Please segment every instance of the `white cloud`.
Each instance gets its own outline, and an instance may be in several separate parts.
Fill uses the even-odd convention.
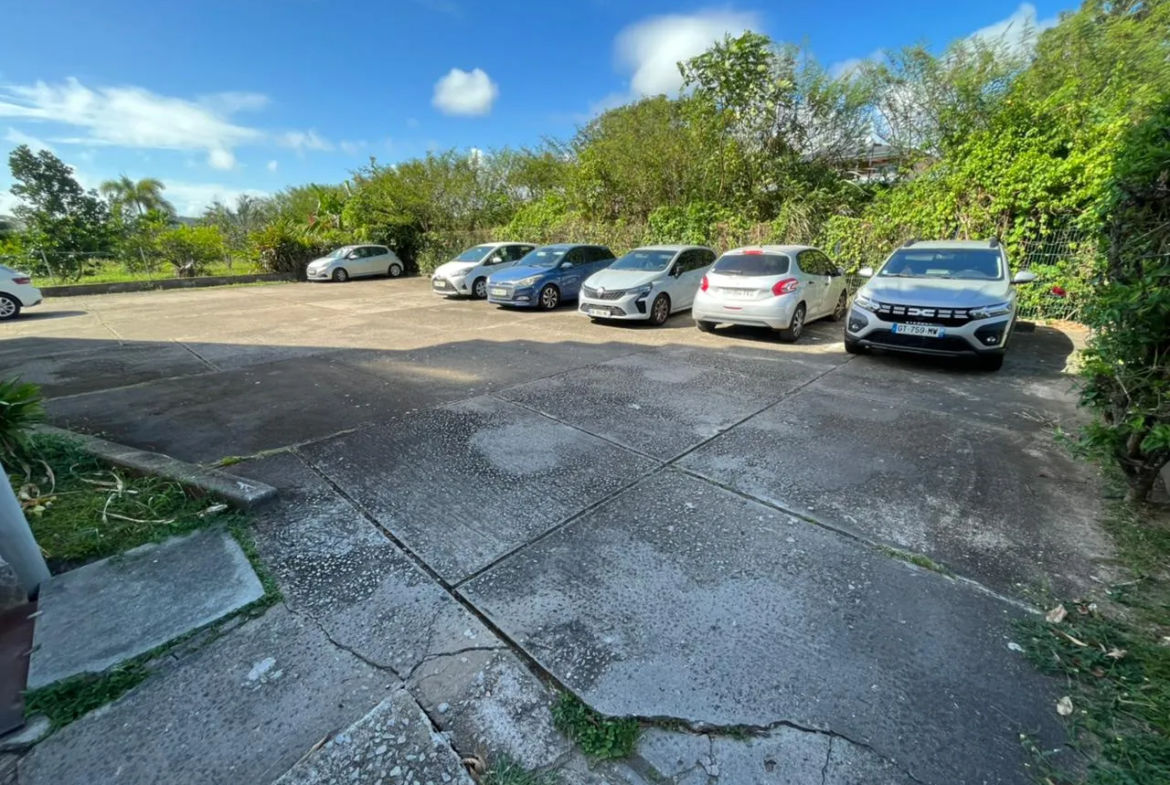
[[[329,151],[333,150],[333,144],[326,139],[317,134],[314,129],[307,132],[291,131],[280,134],[275,138],[279,145],[293,149],[299,154],[306,150]]]
[[[208,164],[213,168],[219,170],[230,170],[234,168],[236,163],[235,157],[231,151],[221,148],[217,148],[210,151],[208,157]]]
[[[669,15],[650,18],[621,30],[615,41],[615,55],[620,66],[630,73],[630,90],[632,97],[674,93],[681,88],[683,80],[677,64],[701,54],[729,34],[739,35],[748,30],[761,30],[761,19],[756,13],[725,11],[709,11],[688,15]]]
[[[454,68],[436,83],[432,103],[435,107],[445,114],[452,115],[475,116],[488,114],[499,94],[499,88],[482,69],[476,68],[469,72]]]
[[[279,165],[278,161],[274,160],[270,160],[267,164],[267,170],[270,172],[277,172]]]
[[[217,200],[227,204],[233,204],[239,196],[244,194],[260,198],[269,197],[270,193],[256,189],[242,189],[226,187],[222,185],[171,181],[167,180],[165,195],[175,207],[178,214],[186,216],[198,216],[208,206]]]
[[[828,67],[828,71],[829,75],[834,78],[839,78],[854,73],[862,66],[867,63],[872,63],[881,62],[885,57],[885,50],[879,49],[874,51],[864,58],[851,58],[834,63]]]
[[[340,149],[345,153],[349,155],[356,155],[362,150],[369,146],[365,140],[352,141],[348,140],[342,140],[339,145]]]
[[[14,209],[20,204],[20,200],[8,190],[6,185],[0,192],[0,215],[12,215]]]
[[[971,35],[971,39],[983,40],[988,43],[1002,42],[1004,46],[1013,51],[1030,50],[1035,44],[1035,38],[1039,33],[1056,25],[1059,20],[1057,16],[1039,20],[1037,10],[1031,3],[1022,3],[1014,13],[1005,19],[980,29]]]
[[[26,145],[35,153],[41,150],[48,150],[53,153],[53,148],[39,138],[24,133],[14,128],[9,128],[3,140],[10,143],[15,146]]]

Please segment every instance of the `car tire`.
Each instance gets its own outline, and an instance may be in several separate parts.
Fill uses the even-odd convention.
[[[655,298],[650,309],[649,321],[652,326],[661,326],[669,319],[671,310],[671,302],[669,296],[663,293]]]
[[[991,372],[999,371],[1003,366],[1005,358],[1003,353],[995,354],[977,357],[976,361],[977,367],[981,370]]]
[[[349,281],[349,273],[343,268],[337,268],[332,275],[332,280],[339,283],[343,283]]]
[[[472,295],[474,299],[486,299],[487,295],[486,277],[479,277],[473,282],[472,291]]]
[[[842,291],[832,315],[829,317],[831,321],[838,322],[842,321],[846,316],[848,312],[848,297],[847,292]]]
[[[560,304],[560,293],[558,288],[554,284],[549,284],[541,289],[538,301],[538,307],[543,310],[550,311],[554,310]]]
[[[804,303],[799,303],[795,310],[789,327],[778,331],[780,339],[785,342],[792,343],[798,341],[803,332],[806,314],[806,308]]]
[[[847,353],[853,355],[860,355],[865,353],[865,349],[861,346],[859,342],[846,337],[844,340],[844,348]]]
[[[699,331],[706,333],[714,333],[716,328],[716,324],[712,322],[699,320],[696,322],[696,326]]]
[[[389,266],[387,274],[388,278],[397,278],[401,276],[403,272],[403,266],[398,262],[392,262]]]
[[[20,315],[22,305],[20,301],[10,295],[4,294],[0,294],[0,320],[13,319]]]

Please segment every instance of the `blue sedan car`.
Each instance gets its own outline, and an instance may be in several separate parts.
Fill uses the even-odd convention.
[[[577,299],[583,281],[591,275],[609,266],[614,260],[614,254],[605,246],[569,244],[557,244],[537,248],[518,261],[515,266],[491,275],[487,280],[488,302],[503,306],[535,307],[545,310],[553,310],[561,301]]]

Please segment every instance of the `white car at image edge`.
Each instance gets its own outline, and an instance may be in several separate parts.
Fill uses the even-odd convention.
[[[14,318],[19,315],[23,308],[31,307],[41,303],[43,298],[39,289],[32,285],[30,276],[0,264],[0,321]]]
[[[432,292],[445,297],[468,296],[484,300],[487,296],[487,279],[491,274],[513,266],[536,247],[533,243],[495,242],[475,246],[463,252],[450,261],[439,266],[431,276]]]

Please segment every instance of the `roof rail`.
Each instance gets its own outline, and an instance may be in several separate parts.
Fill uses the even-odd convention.
[[[917,242],[917,238],[910,238],[904,242],[903,247],[909,247],[913,245]]]
[[[998,237],[992,237],[989,241],[989,248],[998,248],[1000,245],[1000,241]]]

